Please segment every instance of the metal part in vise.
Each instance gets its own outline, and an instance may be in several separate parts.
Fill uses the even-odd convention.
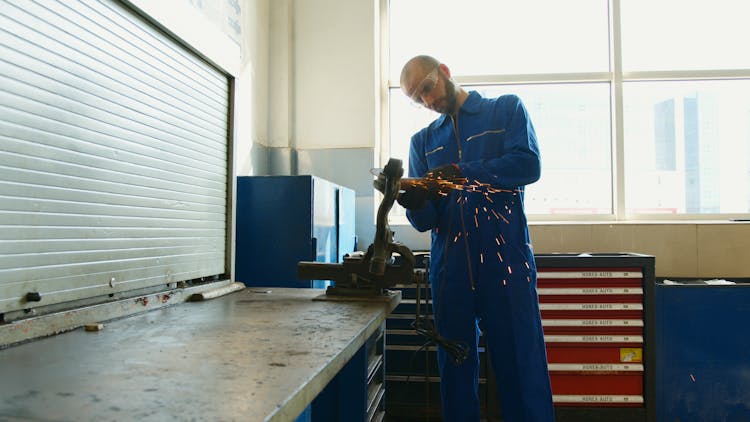
[[[381,172],[384,177],[383,190],[384,195],[378,209],[374,242],[369,246],[366,253],[358,252],[344,257],[343,263],[298,262],[298,279],[332,280],[335,284],[327,288],[326,295],[353,296],[376,296],[387,295],[386,289],[397,284],[409,284],[426,281],[426,269],[415,269],[415,257],[411,250],[403,244],[394,241],[388,222],[388,215],[399,193],[403,170],[401,160],[391,158]],[[400,255],[399,263],[395,264],[394,252]]]

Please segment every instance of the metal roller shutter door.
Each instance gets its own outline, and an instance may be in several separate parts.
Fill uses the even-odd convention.
[[[229,78],[122,5],[112,1],[0,1],[0,313],[215,275],[227,273],[227,219],[229,111]],[[30,304],[26,299],[28,292],[39,292],[42,301]]]

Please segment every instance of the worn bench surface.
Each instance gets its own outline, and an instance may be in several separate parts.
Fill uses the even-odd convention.
[[[249,288],[229,295],[203,302],[189,302],[105,323],[101,331],[88,332],[81,329],[0,350],[0,419],[37,420],[270,420],[293,420],[326,385],[381,324],[398,302],[352,301],[317,301],[322,289]]]

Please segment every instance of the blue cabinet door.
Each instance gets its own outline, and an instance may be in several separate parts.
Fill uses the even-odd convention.
[[[307,175],[295,176],[241,176],[237,178],[236,211],[236,240],[235,279],[249,286],[325,288],[331,282],[323,280],[297,280],[297,265],[299,261],[340,262],[343,255],[354,251],[354,207],[355,195],[354,191],[318,177]]]
[[[656,376],[657,421],[750,421],[750,372],[748,368],[750,344],[750,283],[735,285],[713,286],[707,285],[656,285],[656,337],[657,341]]]
[[[312,181],[311,176],[244,176],[237,179],[236,212],[236,242],[235,279],[249,286],[290,287],[311,287],[311,283],[297,280],[297,262],[315,260],[315,244],[313,236]]]

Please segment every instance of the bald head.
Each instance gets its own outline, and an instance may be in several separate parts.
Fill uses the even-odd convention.
[[[403,66],[400,77],[400,85],[403,87],[409,85],[415,75],[419,75],[420,77],[429,71],[439,66],[440,62],[433,57],[426,55],[418,55],[411,59]]]
[[[401,89],[406,96],[416,103],[441,114],[455,114],[468,96],[465,90],[451,79],[449,68],[433,57],[426,55],[418,55],[409,60],[402,69],[400,80]]]

